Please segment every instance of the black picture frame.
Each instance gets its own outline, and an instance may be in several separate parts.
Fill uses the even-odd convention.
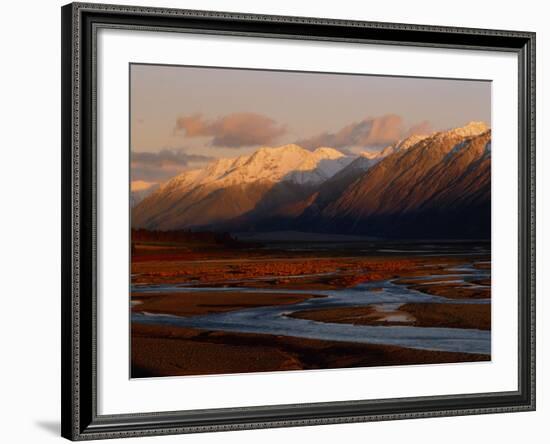
[[[308,425],[524,411],[535,410],[535,33],[527,32],[461,28],[298,17],[275,16],[79,3],[62,6],[62,80],[62,434],[65,438],[76,440]],[[97,415],[96,344],[96,183],[95,46],[96,32],[100,27],[185,32],[382,44],[513,52],[518,56],[519,76],[519,187],[519,268],[518,391],[376,400],[352,401],[111,415]]]

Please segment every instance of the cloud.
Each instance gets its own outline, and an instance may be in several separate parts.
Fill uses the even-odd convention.
[[[212,157],[187,153],[182,149],[164,149],[158,152],[131,152],[131,173],[133,181],[157,182],[161,182],[170,178],[180,173],[186,169],[199,167],[212,160]]]
[[[426,120],[410,127],[406,134],[406,137],[416,134],[420,135],[429,134],[433,132],[434,131],[432,126],[430,122]]]
[[[176,122],[175,133],[184,132],[187,137],[210,137],[212,146],[233,148],[237,148],[258,145],[270,144],[286,132],[285,126],[278,125],[276,121],[260,114],[243,112],[230,114],[213,120],[205,120],[202,115],[198,114],[187,116],[179,117]]]
[[[334,133],[327,132],[308,138],[299,141],[296,143],[309,149],[314,149],[321,146],[327,146],[346,149],[347,148],[359,147],[363,148],[370,147],[383,147],[393,143],[411,134],[418,134],[429,126],[429,122],[423,122],[406,130],[403,120],[400,116],[393,114],[389,114],[383,116],[371,118],[366,118],[360,121],[349,124]]]

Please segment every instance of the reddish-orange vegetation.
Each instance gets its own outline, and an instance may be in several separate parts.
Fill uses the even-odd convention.
[[[457,274],[462,272],[450,270],[455,266],[464,263],[463,259],[450,257],[436,258],[381,256],[349,256],[349,252],[342,251],[324,252],[297,252],[256,248],[242,248],[241,244],[224,235],[220,237],[211,233],[202,234],[199,240],[195,234],[187,232],[178,233],[175,240],[163,239],[164,234],[149,233],[142,239],[134,232],[136,242],[132,257],[132,283],[158,284],[163,283],[189,283],[195,286],[222,286],[309,290],[320,290],[351,287],[361,283],[397,278],[396,283],[430,294],[456,299],[467,298],[490,298],[490,278],[475,282],[486,287],[475,287],[446,281],[455,280],[452,276],[438,278],[441,283],[433,285],[429,280],[411,279],[426,276]],[[486,268],[489,263],[477,263],[477,268]]]
[[[244,287],[270,289],[270,293],[229,291],[154,293],[134,293],[132,311],[191,316],[254,307],[297,303],[316,296],[315,290],[352,287],[358,284],[396,278],[398,283],[423,291],[452,298],[471,297],[489,297],[490,287],[467,289],[441,278],[441,284],[430,285],[428,280],[410,279],[423,276],[453,274],[448,269],[465,262],[459,257],[434,258],[386,256],[350,256],[349,251],[315,252],[297,252],[256,248],[247,249],[219,243],[209,237],[205,242],[144,240],[136,241],[132,256],[132,283],[137,284],[190,284],[194,287]],[[207,331],[158,325],[132,324],[132,375],[136,377],[231,373],[264,371],[354,367],[472,361],[491,359],[488,355],[483,355],[415,350],[401,347],[312,340],[278,336]],[[459,328],[490,328],[490,306],[453,306],[445,304],[404,304],[395,313],[379,312],[372,306],[295,312],[292,316],[320,321],[380,325],[405,322],[418,326],[445,326]],[[307,294],[278,294],[277,289],[292,290],[306,290]],[[388,314],[399,316],[387,318]]]
[[[309,284],[316,288],[350,287],[362,282],[374,281],[402,275],[415,270],[418,260],[411,259],[367,257],[339,257],[307,256],[282,252],[249,251],[218,248],[215,252],[190,250],[186,251],[182,246],[172,250],[148,251],[144,254],[145,248],[140,246],[137,253],[132,256],[133,283],[189,283],[215,285],[224,285],[228,283],[240,286],[270,286],[275,285],[281,288],[303,288],[303,285]],[[263,282],[245,282],[248,280],[262,278]]]

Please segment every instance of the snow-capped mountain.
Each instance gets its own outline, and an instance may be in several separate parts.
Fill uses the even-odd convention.
[[[187,171],[175,177],[165,184],[163,189],[184,189],[189,187],[210,184],[214,184],[218,187],[224,187],[261,181],[281,182],[282,180],[299,184],[318,184],[329,178],[353,161],[353,157],[347,156],[332,148],[318,148],[314,151],[308,151],[294,144],[274,148],[268,147],[262,147],[250,155],[229,159],[218,159],[206,165],[203,169]]]
[[[249,156],[242,156],[231,162],[225,172],[216,179],[219,184],[225,186],[248,183],[259,181],[268,181],[275,182],[286,181],[298,184],[318,184],[324,181],[349,164],[353,159],[332,148],[319,148],[312,152],[293,144],[275,148],[265,147],[259,149]]]
[[[185,172],[167,182],[133,209],[132,224],[136,227],[165,230],[187,228],[232,231],[277,231],[284,230],[362,234],[386,237],[405,237],[476,238],[489,236],[490,230],[490,200],[491,132],[488,126],[480,122],[473,122],[465,126],[424,136],[411,136],[389,146],[379,152],[366,152],[355,157],[347,156],[334,149],[325,147],[310,152],[294,144],[275,148],[262,147],[250,155],[229,159],[220,159],[199,170]]]
[[[254,209],[259,200],[263,198],[262,208],[285,203],[306,196],[312,188],[319,185],[347,166],[354,159],[332,148],[323,147],[310,151],[293,144],[273,148],[264,146],[248,156],[242,156],[232,159],[217,159],[202,169],[187,171],[170,180],[136,207],[132,215],[132,224],[137,227],[171,229],[191,225],[196,226],[214,221],[218,223],[241,215]]]
[[[428,135],[424,135],[414,134],[403,139],[385,148],[379,153],[379,157],[386,157],[391,154],[402,151],[406,150],[415,145],[419,142],[428,137]]]

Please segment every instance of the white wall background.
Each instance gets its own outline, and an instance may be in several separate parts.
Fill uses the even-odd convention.
[[[56,0],[13,2],[3,3],[0,45],[0,148],[0,273],[2,284],[0,314],[0,396],[1,416],[0,434],[3,442],[45,443],[59,441],[60,381],[60,201],[60,7],[64,2]],[[132,1],[116,0],[118,3],[287,15],[299,15],[395,22],[537,31],[537,42],[538,206],[538,407],[537,412],[299,428],[133,439],[124,442],[234,443],[327,442],[407,442],[411,443],[518,442],[546,443],[550,413],[550,386],[545,380],[547,357],[543,353],[550,331],[544,321],[550,318],[549,305],[543,298],[550,287],[544,273],[550,246],[542,225],[550,220],[549,207],[543,201],[550,183],[543,175],[548,169],[544,146],[546,113],[550,100],[544,77],[550,54],[550,33],[546,29],[550,19],[544,3],[536,0],[495,2],[470,0],[458,2],[393,0],[386,2],[269,0],[258,2],[250,0],[192,0]]]

